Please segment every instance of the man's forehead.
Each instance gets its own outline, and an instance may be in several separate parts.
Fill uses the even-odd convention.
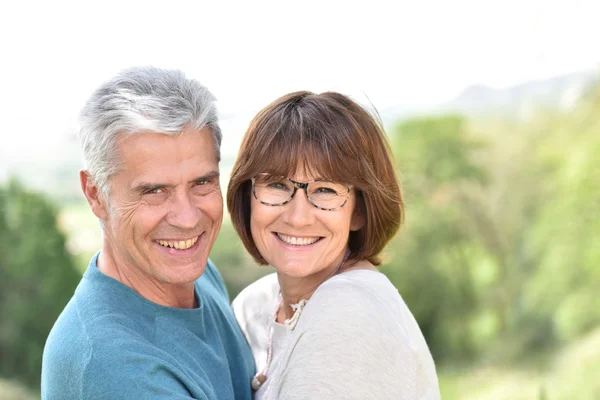
[[[125,138],[119,142],[119,155],[122,171],[137,181],[149,181],[159,179],[177,179],[193,175],[202,175],[216,171],[218,172],[218,160],[210,132],[195,131],[172,135],[152,132],[138,133]]]
[[[153,158],[159,155],[172,156],[190,156],[197,154],[205,158],[216,157],[216,151],[210,130],[203,129],[198,131],[186,131],[178,133],[160,133],[147,131],[124,135],[118,142],[118,148],[119,154],[123,157],[142,157]]]

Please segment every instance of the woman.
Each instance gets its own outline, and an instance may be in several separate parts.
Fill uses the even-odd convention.
[[[277,272],[250,285],[234,301],[234,312],[253,351],[258,372],[252,383],[257,398],[282,399],[436,399],[440,397],[434,363],[418,325],[393,285],[376,267],[381,263],[380,253],[399,228],[403,219],[403,202],[385,134],[378,123],[359,105],[343,95],[331,92],[320,94],[298,92],[283,96],[258,113],[251,123],[245,136],[229,183],[227,204],[234,225],[246,248],[258,263],[273,266]]]

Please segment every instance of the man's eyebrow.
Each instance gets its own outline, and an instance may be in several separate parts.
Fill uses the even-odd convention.
[[[141,182],[140,184],[136,185],[133,189],[133,191],[138,192],[148,192],[153,190],[165,188],[170,186],[171,185],[156,183],[158,184],[146,182]]]
[[[220,175],[219,171],[217,170],[215,171],[211,171],[201,176],[195,178],[190,181],[189,183],[195,182],[212,178],[219,177]]]
[[[148,192],[153,190],[165,188],[172,187],[172,185],[160,183],[141,182],[131,189],[136,192]],[[211,171],[201,176],[195,178],[189,181],[189,183],[195,182],[208,179],[209,179],[221,176],[218,170],[214,171]]]

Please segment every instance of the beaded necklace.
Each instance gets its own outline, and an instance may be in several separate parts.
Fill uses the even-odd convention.
[[[272,354],[273,348],[272,344],[273,336],[273,325],[277,318],[277,314],[283,302],[283,299],[281,291],[279,291],[277,303],[273,312],[272,318],[270,318],[268,328],[268,337],[267,358],[266,363],[261,372],[256,373],[251,382],[251,386],[254,391],[256,391],[263,385],[267,378],[267,374],[272,358]],[[294,311],[292,318],[286,320],[284,323],[290,330],[293,330],[307,301],[306,299],[302,299],[299,303],[290,305]],[[343,260],[337,268],[332,277],[338,274],[345,263],[350,253],[350,249],[347,249],[344,256]]]

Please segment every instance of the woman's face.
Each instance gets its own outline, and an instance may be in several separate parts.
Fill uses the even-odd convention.
[[[343,259],[347,247],[350,230],[360,229],[359,220],[354,214],[356,200],[353,188],[345,205],[338,210],[330,211],[318,209],[308,201],[304,190],[297,189],[295,195],[286,205],[272,206],[262,204],[251,194],[251,233],[258,250],[266,261],[281,273],[294,277],[308,277],[329,268],[335,269]],[[319,176],[308,176],[302,172],[298,172],[289,179],[302,182],[320,178]]]

